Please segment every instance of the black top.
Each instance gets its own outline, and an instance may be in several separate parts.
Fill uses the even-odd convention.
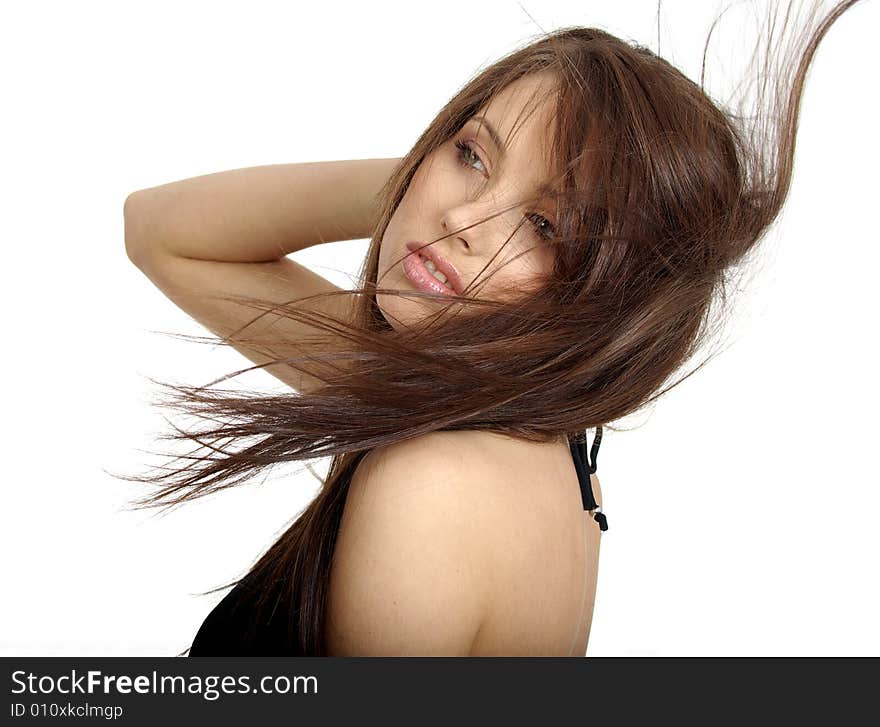
[[[283,650],[289,623],[289,614],[285,611],[274,611],[268,623],[255,623],[253,616],[257,594],[249,588],[246,576],[226,595],[208,615],[198,631],[189,651],[189,656],[278,656],[291,654]],[[596,472],[596,461],[602,434],[602,427],[598,426],[589,455],[587,451],[586,432],[569,439],[570,449],[580,485],[584,509],[592,512],[602,532],[608,529],[606,518],[594,499],[589,474]],[[276,593],[269,596],[273,602]]]

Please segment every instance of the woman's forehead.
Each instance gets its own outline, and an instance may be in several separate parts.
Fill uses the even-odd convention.
[[[475,115],[488,119],[501,138],[510,142],[522,127],[528,127],[530,131],[547,131],[547,123],[551,121],[555,105],[556,78],[548,72],[538,72],[519,78],[502,89],[484,105]]]

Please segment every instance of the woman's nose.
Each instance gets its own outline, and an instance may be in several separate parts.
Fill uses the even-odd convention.
[[[441,217],[441,223],[445,234],[450,235],[455,244],[461,244],[470,249],[471,253],[477,254],[492,240],[503,234],[505,237],[511,233],[510,224],[505,213],[495,208],[490,208],[486,205],[469,204],[448,208]]]

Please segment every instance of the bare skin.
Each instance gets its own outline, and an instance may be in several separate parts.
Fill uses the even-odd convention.
[[[512,512],[498,514],[498,521],[488,528],[504,541],[509,575],[495,593],[486,620],[471,647],[471,656],[507,654],[583,656],[587,648],[592,620],[597,581],[600,538],[598,523],[583,508],[578,480],[567,442],[544,444],[525,443],[487,433],[467,432],[481,441],[479,446],[491,449],[491,457],[506,462],[503,471],[517,472],[518,501]],[[601,508],[602,498],[598,477],[590,475],[594,497]],[[514,527],[517,537],[511,539],[502,537]]]
[[[331,575],[327,636],[330,656],[447,655],[498,656],[506,655],[583,656],[588,643],[596,585],[600,532],[597,523],[583,511],[578,480],[565,438],[546,444],[529,443],[487,431],[434,432],[388,448],[371,460],[362,462],[352,481],[340,527]],[[592,478],[596,501],[602,504],[598,480]]]

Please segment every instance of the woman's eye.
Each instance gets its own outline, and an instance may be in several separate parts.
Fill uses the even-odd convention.
[[[467,141],[456,140],[455,146],[458,151],[457,158],[460,164],[464,167],[469,169],[474,168],[477,163],[482,165],[482,169],[478,169],[481,173],[485,173],[485,166],[479,156]],[[551,222],[541,215],[536,213],[532,213],[525,216],[532,222],[539,235],[546,239],[552,239],[555,234],[555,229]]]
[[[466,168],[474,168],[475,163],[482,165],[482,169],[477,169],[485,174],[485,166],[480,158],[468,142],[457,140],[454,145],[458,151],[457,157],[462,166]]]
[[[535,213],[532,213],[526,216],[532,223],[541,236],[547,239],[551,239],[555,234],[555,227],[546,218],[539,214]]]

